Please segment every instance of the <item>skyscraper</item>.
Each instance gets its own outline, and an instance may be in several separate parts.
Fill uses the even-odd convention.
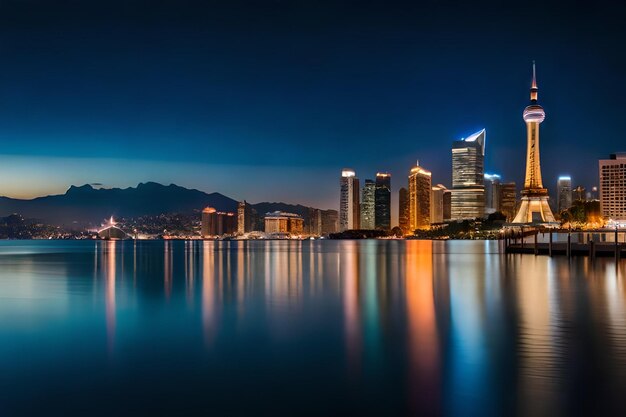
[[[610,154],[610,159],[599,160],[599,172],[600,186],[599,190],[600,198],[601,214],[605,219],[613,221],[622,221],[626,220],[626,153]]]
[[[234,234],[237,230],[237,216],[231,212],[218,212],[215,208],[207,207],[202,211],[201,224],[201,233],[202,237],[209,237],[220,236],[228,234]]]
[[[507,222],[511,222],[514,218],[516,213],[517,203],[517,199],[516,182],[508,182],[500,184],[499,207],[499,211],[506,216]]]
[[[451,219],[451,194],[452,196],[451,190],[447,189],[445,191],[444,189],[443,202],[443,220],[446,221],[450,221]]]
[[[338,214],[337,210],[323,210],[321,214],[321,231],[322,235],[327,235],[331,233],[336,233],[338,230]]]
[[[484,165],[486,130],[482,129],[466,138],[459,140],[453,142],[452,151],[452,181],[451,214],[453,220],[470,219],[483,217],[485,210]]]
[[[572,186],[571,177],[567,176],[562,176],[558,178],[557,184],[558,206],[558,212],[569,209],[572,205]]]
[[[340,199],[339,222],[340,231],[359,229],[360,225],[359,181],[354,170],[345,167],[342,171],[340,181]]]
[[[430,224],[443,223],[444,219],[445,196],[447,189],[444,185],[440,184],[431,187],[430,217]]]
[[[391,174],[387,173],[377,173],[376,178],[375,201],[375,229],[389,230],[391,225]]]
[[[399,226],[402,230],[403,234],[407,234],[409,231],[409,215],[410,211],[409,200],[409,193],[407,188],[402,187],[399,191],[399,202],[398,206],[399,210],[398,214]]]
[[[544,109],[537,103],[538,93],[535,66],[533,61],[533,74],[530,95],[531,104],[524,109],[523,118],[527,127],[527,151],[525,180],[520,207],[512,223],[554,223],[555,219],[548,203],[549,198],[548,194],[548,190],[543,187],[541,174],[539,145],[539,125],[545,120],[545,114]]]
[[[411,169],[408,179],[409,185],[409,228],[411,233],[418,229],[426,229],[430,228],[430,201],[432,180],[431,179],[431,172],[421,167],[419,163]]]
[[[322,236],[322,210],[314,208],[309,207],[308,212],[308,222],[305,228],[307,234],[314,236]]]
[[[489,174],[485,173],[484,176],[485,198],[485,214],[489,214],[494,213],[500,210],[499,205],[500,185],[500,181],[501,177],[496,174]]]
[[[245,200],[238,203],[237,222],[237,233],[240,235],[254,231],[258,222],[256,210],[248,203]]]
[[[201,217],[201,236],[204,237],[214,236],[217,235],[217,210],[211,207],[207,207],[203,209]]]
[[[573,201],[585,201],[586,199],[586,188],[581,185],[576,186],[572,191],[572,197]]]
[[[375,229],[375,198],[376,186],[375,182],[369,179],[366,179],[362,192],[360,209],[361,207],[360,228],[362,229],[371,230]]]

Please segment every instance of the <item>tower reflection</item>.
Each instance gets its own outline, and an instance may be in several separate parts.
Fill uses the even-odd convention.
[[[519,337],[518,345],[520,362],[519,407],[522,415],[559,415],[559,408],[554,401],[559,387],[560,371],[562,367],[558,360],[559,352],[555,350],[554,342],[563,338],[559,333],[560,312],[555,275],[549,258],[541,257],[524,257],[516,256],[512,264],[517,293],[517,302],[519,314]],[[567,275],[565,285],[569,284],[570,275]]]
[[[102,248],[103,269],[105,281],[105,310],[107,334],[107,343],[109,351],[112,351],[114,346],[116,326],[116,267],[117,241],[106,241],[102,243],[101,250]]]
[[[406,241],[406,267],[405,288],[408,330],[407,336],[408,340],[409,384],[409,406],[412,412],[417,413],[435,414],[438,410],[440,392],[439,388],[440,378],[439,338],[438,340],[434,298],[432,241]]]
[[[361,340],[359,309],[359,256],[357,243],[353,241],[347,241],[342,246],[339,263],[340,281],[342,285],[344,316],[345,340],[349,372],[355,372],[360,369],[361,353]]]
[[[219,320],[218,298],[220,295],[216,289],[216,278],[215,257],[215,251],[214,242],[208,241],[202,242],[202,319],[205,343],[208,345],[212,344],[217,333]]]

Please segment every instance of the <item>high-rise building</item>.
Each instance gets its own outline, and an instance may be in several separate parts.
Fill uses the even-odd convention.
[[[206,237],[213,236],[217,235],[217,210],[211,207],[207,207],[203,209],[201,217],[201,233],[202,237]]]
[[[451,190],[448,189],[444,191],[443,200],[443,220],[446,221],[450,221],[451,219],[451,197],[452,195]]]
[[[613,221],[621,221],[626,220],[626,153],[610,154],[610,159],[604,159],[599,161],[599,173],[600,185],[599,190],[600,198],[601,214],[605,219]]]
[[[408,179],[409,185],[409,228],[411,233],[418,229],[426,229],[430,228],[430,198],[432,185],[431,172],[423,168],[418,164],[411,169]]]
[[[485,212],[484,167],[484,163],[486,130],[482,129],[466,138],[453,142],[452,151],[452,183],[451,206],[451,216],[453,220],[470,219],[483,217]]]
[[[306,226],[306,230],[307,234],[314,236],[322,236],[322,210],[314,208],[309,208],[308,219],[308,223]]]
[[[362,192],[360,210],[361,208],[360,227],[362,229],[371,230],[375,229],[375,203],[376,183],[370,179],[366,179]]]
[[[485,200],[485,214],[491,214],[496,212],[500,210],[499,206],[500,184],[501,177],[496,174],[489,174],[485,173],[484,176]]]
[[[321,214],[321,223],[322,221],[321,230],[321,235],[327,235],[333,233],[337,233],[338,229],[338,214],[337,210],[323,210]]]
[[[348,168],[344,168],[341,173],[340,186],[340,199],[339,222],[340,231],[360,229],[359,181],[356,177],[355,171]]]
[[[398,214],[399,226],[404,234],[407,234],[409,231],[409,215],[410,211],[409,200],[409,193],[407,188],[402,187],[399,191],[399,205],[398,203],[399,210]]]
[[[257,229],[256,227],[258,220],[258,216],[256,210],[248,203],[245,200],[238,203],[237,222],[237,233],[240,235],[251,232]]]
[[[572,205],[572,186],[571,177],[567,176],[561,176],[558,178],[557,185],[558,204],[557,211],[559,212],[569,209]]]
[[[445,195],[448,190],[445,186],[441,184],[437,184],[431,188],[430,207],[430,220],[431,224],[443,223],[444,219]]]
[[[531,104],[524,109],[523,118],[527,127],[527,150],[525,179],[520,206],[512,223],[554,223],[555,219],[548,203],[549,198],[548,194],[548,190],[543,187],[541,174],[539,145],[539,125],[545,120],[545,114],[544,109],[537,103],[538,93],[535,66],[533,61],[533,74],[530,92],[530,96]]]
[[[214,207],[207,207],[202,211],[201,224],[201,233],[202,237],[214,237],[233,234],[237,231],[237,216],[231,212],[218,212]]]
[[[387,173],[382,173],[378,172],[376,176],[375,201],[375,229],[388,230],[391,228],[391,174]]]
[[[303,235],[303,227],[304,221],[302,217],[297,214],[277,211],[269,213],[266,213],[264,220],[265,224],[265,233],[288,233],[292,235]]]
[[[586,199],[586,191],[585,187],[579,185],[573,189],[572,192],[572,197],[573,201],[585,201]]]
[[[508,182],[506,183],[501,183],[500,186],[499,207],[499,211],[506,216],[507,221],[510,222],[514,219],[516,213],[517,205],[517,199],[516,182]]]

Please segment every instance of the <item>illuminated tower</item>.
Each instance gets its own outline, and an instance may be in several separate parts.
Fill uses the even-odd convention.
[[[555,219],[548,203],[548,190],[543,187],[540,166],[539,139],[539,126],[545,118],[545,114],[544,110],[537,102],[538,90],[536,80],[535,65],[533,61],[533,75],[530,93],[531,104],[524,109],[523,118],[527,127],[527,153],[525,178],[520,207],[512,223],[554,223]]]
[[[359,188],[359,181],[354,170],[348,168],[344,168],[341,173],[340,186],[340,200],[339,223],[340,231],[359,229],[360,219]]]
[[[420,166],[418,161],[416,166],[411,169],[408,179],[409,185],[409,232],[412,233],[418,229],[430,229],[430,203],[432,183],[431,180],[432,173]]]

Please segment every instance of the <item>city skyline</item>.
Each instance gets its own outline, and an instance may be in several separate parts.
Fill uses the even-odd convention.
[[[314,8],[304,5],[247,8],[244,17],[236,6],[187,2],[172,17],[165,6],[149,8],[140,1],[124,7],[113,1],[108,6],[79,4],[61,14],[53,5],[35,1],[28,4],[5,3],[1,6],[3,59],[0,117],[2,195],[25,198],[62,192],[71,184],[102,183],[108,187],[125,187],[148,181],[172,183],[252,201],[282,201],[336,209],[336,172],[345,165],[366,173],[385,171],[400,179],[417,158],[433,172],[433,183],[451,184],[450,160],[440,157],[451,142],[486,127],[490,140],[484,169],[522,185],[524,166],[517,156],[524,153],[525,142],[519,113],[529,81],[527,67],[534,58],[541,67],[542,102],[551,117],[542,127],[542,158],[555,162],[542,173],[551,195],[555,195],[556,179],[565,174],[588,189],[597,184],[597,171],[585,169],[607,154],[622,151],[613,144],[625,127],[621,117],[624,111],[621,57],[612,51],[625,38],[615,9],[595,7],[591,19],[585,11],[544,5],[530,32],[522,10],[507,12],[493,19],[474,4],[455,8],[431,5],[424,8],[360,6],[358,10],[344,2]],[[470,18],[482,28],[480,34],[461,23]],[[339,145],[352,149],[349,155],[336,151]],[[585,22],[585,38],[579,38],[579,25]],[[393,187],[392,207],[396,206],[398,187]],[[548,29],[558,18],[560,31]],[[579,106],[580,102],[595,102],[602,106]],[[273,149],[286,148],[288,159]],[[392,223],[396,223],[397,210],[392,210]],[[38,30],[28,30],[35,20]]]

